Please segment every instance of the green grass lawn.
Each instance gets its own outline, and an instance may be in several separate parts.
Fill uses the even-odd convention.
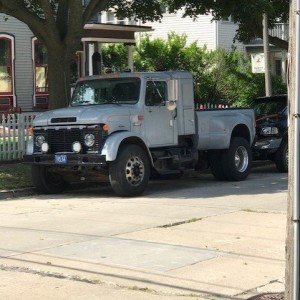
[[[26,165],[24,165],[21,163],[13,163],[9,164],[3,163],[0,162],[0,190],[11,189],[13,189],[32,186],[31,179],[31,167]]]

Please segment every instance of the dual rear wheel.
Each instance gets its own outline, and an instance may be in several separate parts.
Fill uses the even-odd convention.
[[[219,180],[240,181],[247,178],[251,170],[252,159],[251,150],[250,146],[246,139],[238,137],[233,137],[231,141],[229,149],[223,150],[211,150],[209,157],[210,161],[211,171],[215,178]]]

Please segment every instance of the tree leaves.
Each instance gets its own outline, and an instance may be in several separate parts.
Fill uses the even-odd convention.
[[[162,2],[169,6],[171,11],[174,11],[182,8],[185,9],[185,16],[197,18],[198,15],[205,14],[211,12],[214,20],[221,20],[230,17],[234,20],[235,23],[239,24],[239,28],[237,32],[236,39],[242,42],[247,42],[258,37],[262,37],[262,15],[266,12],[268,16],[269,28],[273,28],[276,23],[285,23],[288,21],[289,11],[289,1],[285,0],[204,0],[189,0],[185,1],[181,0],[162,0]],[[273,40],[279,47],[287,48],[287,43],[285,44],[279,41]]]
[[[185,35],[180,36],[174,33],[170,33],[166,41],[158,38],[151,40],[149,35],[145,36],[135,48],[134,63],[136,71],[180,70],[185,70],[189,71],[193,74],[194,82],[194,89],[195,101],[198,103],[221,103],[242,106],[248,106],[255,97],[264,95],[264,79],[263,74],[252,74],[249,59],[245,58],[244,54],[234,48],[228,53],[223,49],[219,49],[215,51],[210,51],[205,47],[198,47],[196,42],[190,45],[187,44]],[[124,69],[126,62],[126,48],[121,46],[110,46],[102,48],[104,66],[112,66],[118,70]],[[280,77],[273,77],[273,85],[274,93],[282,93],[286,92],[286,86],[282,81]]]

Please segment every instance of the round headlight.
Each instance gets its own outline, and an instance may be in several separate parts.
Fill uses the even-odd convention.
[[[82,147],[80,143],[81,142],[75,142],[72,144],[72,148],[73,152],[78,153],[81,151]]]
[[[95,143],[95,136],[92,134],[86,134],[84,138],[84,142],[87,147],[92,147]]]
[[[36,135],[35,142],[36,146],[41,147],[42,145],[45,141],[45,137],[42,135],[38,135],[37,137]]]
[[[45,142],[41,145],[41,149],[43,153],[47,153],[49,150],[49,144],[46,142]]]

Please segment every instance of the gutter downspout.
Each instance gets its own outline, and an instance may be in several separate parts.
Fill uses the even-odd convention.
[[[265,68],[265,95],[267,96],[271,96],[272,94],[272,86],[271,77],[270,58],[270,49],[268,31],[268,18],[266,14],[263,14],[263,42],[264,48]]]
[[[215,27],[214,25],[215,29],[215,36],[214,47],[216,51],[219,45],[218,38],[218,27],[219,21],[217,20],[213,21],[215,22]]]
[[[294,266],[293,279],[293,300],[299,300],[300,293],[299,292],[299,223],[300,219],[299,204],[299,164],[300,160],[299,155],[300,143],[299,145],[300,121],[300,107],[299,103],[300,99],[300,89],[299,85],[300,73],[300,14],[300,0],[297,0],[296,5],[296,29],[295,27],[296,34],[296,38],[295,49],[296,53],[295,62],[296,67],[295,72],[295,83],[294,116],[294,192],[293,215],[294,239],[294,245],[293,262]]]

